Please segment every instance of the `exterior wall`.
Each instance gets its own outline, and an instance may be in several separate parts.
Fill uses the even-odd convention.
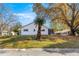
[[[2,36],[6,36],[10,34],[6,31],[3,31],[2,34]]]
[[[37,33],[38,28],[37,27],[34,23],[31,24],[26,26],[21,29],[21,35],[36,35]],[[45,27],[43,25],[41,30],[45,29],[45,31],[41,31],[41,34],[44,35],[48,35],[48,29]],[[26,29],[28,29],[28,31],[23,31]]]

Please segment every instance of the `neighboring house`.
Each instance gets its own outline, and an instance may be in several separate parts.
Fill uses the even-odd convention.
[[[67,29],[60,31],[56,31],[55,34],[59,34],[65,36],[65,35],[69,35],[70,31],[69,29]]]
[[[12,36],[17,35],[15,32],[3,31],[1,32],[1,36],[5,36],[14,35]]]
[[[16,33],[12,31],[10,31],[10,30],[7,25],[2,31],[1,29],[1,33],[0,36],[7,36],[12,35],[16,35]]]
[[[2,31],[2,34],[0,35],[4,36],[8,36],[9,34],[9,32],[7,31]]]
[[[34,24],[34,22],[31,23],[22,27],[21,30],[21,35],[36,35],[38,30],[38,28],[36,24]],[[48,35],[48,28],[46,26],[42,26],[41,33],[41,35]]]

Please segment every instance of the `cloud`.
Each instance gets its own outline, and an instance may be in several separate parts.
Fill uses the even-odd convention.
[[[32,12],[33,13],[15,13],[13,14],[19,17],[19,21],[23,24],[22,25],[30,24],[29,23],[33,22],[34,18],[35,20],[36,14]]]
[[[37,16],[36,15],[35,13],[15,13],[13,14],[19,17],[26,18],[25,20],[29,19],[33,19]]]

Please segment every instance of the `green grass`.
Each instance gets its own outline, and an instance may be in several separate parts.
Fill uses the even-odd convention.
[[[39,41],[35,40],[35,36],[16,36],[12,37],[6,40],[4,39],[5,40],[0,39],[0,48],[79,48],[79,39],[78,41],[79,37],[70,37],[66,36],[66,37],[52,36],[52,38],[50,41],[50,36],[43,36],[42,40],[41,38],[42,41]],[[46,40],[46,38],[47,38],[47,39]]]

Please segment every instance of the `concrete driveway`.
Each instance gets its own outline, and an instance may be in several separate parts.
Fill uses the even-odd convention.
[[[68,48],[70,49],[66,48],[65,49],[55,48],[30,48],[28,49],[0,49],[0,56],[79,56],[79,49],[77,48]]]

